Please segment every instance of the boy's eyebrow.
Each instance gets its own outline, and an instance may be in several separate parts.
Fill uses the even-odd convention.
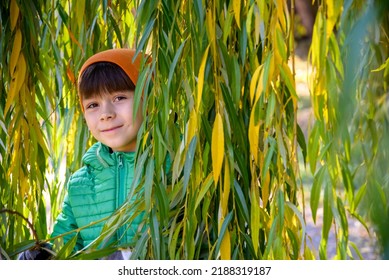
[[[128,95],[134,95],[135,91],[133,90],[128,90],[126,91],[121,91],[105,92],[92,94],[87,97],[83,98],[83,100],[90,100],[96,98],[100,98],[106,95],[112,96],[117,94]]]

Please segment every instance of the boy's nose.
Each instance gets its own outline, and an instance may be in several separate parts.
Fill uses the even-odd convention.
[[[100,118],[102,120],[107,120],[115,117],[116,114],[114,108],[113,110],[113,106],[110,104],[104,104],[102,110],[102,112]]]

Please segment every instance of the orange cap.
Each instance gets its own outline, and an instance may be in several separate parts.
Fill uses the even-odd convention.
[[[108,62],[113,63],[119,66],[127,75],[134,84],[136,86],[138,78],[140,68],[142,60],[142,56],[140,52],[135,58],[136,50],[132,49],[110,49],[95,54],[86,60],[81,69],[79,73],[79,81],[81,76],[87,67],[95,63],[100,62]],[[82,110],[83,110],[82,101],[79,95]]]

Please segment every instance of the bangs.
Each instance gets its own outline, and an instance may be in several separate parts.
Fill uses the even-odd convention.
[[[107,93],[111,93],[120,91],[135,90],[135,86],[133,83],[123,70],[117,65],[113,63],[107,62],[99,62],[89,66],[81,75],[78,87],[79,92],[81,99],[87,99],[97,95],[97,96],[102,95]]]

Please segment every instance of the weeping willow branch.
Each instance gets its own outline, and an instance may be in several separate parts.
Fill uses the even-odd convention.
[[[37,246],[40,246],[40,243],[39,238],[35,229],[32,223],[25,217],[20,213],[16,211],[8,209],[2,209],[1,211],[0,209],[0,214],[2,213],[6,213],[18,216],[22,218],[27,224],[31,231],[34,237],[35,242]]]

